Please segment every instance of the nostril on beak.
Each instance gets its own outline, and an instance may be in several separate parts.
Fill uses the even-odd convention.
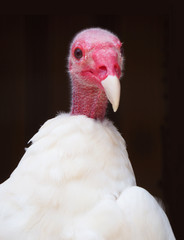
[[[101,66],[97,69],[99,69],[99,73],[101,78],[105,78],[107,74],[107,67],[105,66]]]
[[[115,64],[114,67],[115,73],[116,73],[119,78],[121,74],[121,70],[118,64]]]
[[[106,66],[100,66],[99,68],[100,72],[107,73],[107,69]]]

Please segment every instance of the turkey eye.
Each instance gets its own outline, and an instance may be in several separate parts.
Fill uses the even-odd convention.
[[[75,58],[79,60],[81,57],[82,59],[83,54],[81,49],[80,48],[76,48],[74,52],[74,54]]]

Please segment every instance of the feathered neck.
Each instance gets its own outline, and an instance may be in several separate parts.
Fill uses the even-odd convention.
[[[72,87],[72,99],[71,114],[74,115],[85,115],[90,118],[96,119],[103,120],[106,112],[107,104],[107,99],[104,91],[96,86],[91,86],[83,84],[82,84],[77,81]]]

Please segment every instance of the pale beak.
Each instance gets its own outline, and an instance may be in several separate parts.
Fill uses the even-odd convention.
[[[118,108],[120,99],[120,94],[121,88],[119,79],[115,76],[110,75],[102,81],[101,82],[101,83],[104,88],[104,90],[108,99],[112,105],[113,111],[116,112]]]

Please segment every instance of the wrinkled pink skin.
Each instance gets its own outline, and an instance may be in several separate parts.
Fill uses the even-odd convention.
[[[106,112],[107,104],[107,98],[104,91],[101,81],[105,79],[108,75],[117,76],[119,79],[121,75],[122,61],[122,57],[120,51],[121,43],[117,37],[108,31],[97,28],[93,29],[88,29],[83,31],[76,36],[73,41],[71,45],[70,53],[69,58],[69,72],[71,76],[72,84],[72,101],[71,114],[76,115],[81,114],[91,118],[103,120]],[[81,48],[83,55],[81,59],[76,59],[74,55],[75,48]]]

